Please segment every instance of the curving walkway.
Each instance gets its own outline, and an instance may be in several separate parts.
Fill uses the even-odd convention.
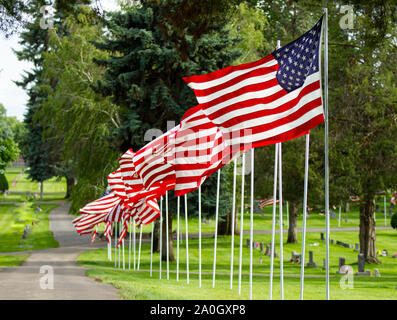
[[[59,243],[59,248],[36,251],[29,251],[31,254],[22,266],[3,268],[0,272],[0,300],[26,300],[30,299],[41,300],[49,300],[53,299],[66,300],[102,300],[119,299],[118,290],[111,285],[99,283],[85,275],[87,269],[78,266],[75,261],[78,255],[83,252],[88,250],[105,246],[106,242],[96,241],[94,245],[90,245],[89,237],[80,237],[75,231],[71,223],[74,218],[66,212],[68,212],[68,204],[62,203],[59,207],[53,210],[50,214],[50,228],[54,233],[54,237]],[[40,280],[43,276],[48,277],[47,271],[44,273],[40,273],[41,266],[51,266],[53,271],[54,289],[42,289],[40,285]]]

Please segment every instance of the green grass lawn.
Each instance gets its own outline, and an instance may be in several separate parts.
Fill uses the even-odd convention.
[[[111,284],[120,289],[121,298],[127,299],[248,299],[249,250],[246,246],[247,235],[243,240],[243,261],[242,268],[243,274],[242,293],[240,297],[237,292],[238,276],[238,269],[239,237],[235,237],[234,264],[234,277],[233,290],[229,289],[231,242],[231,236],[220,236],[218,240],[217,260],[216,271],[226,275],[216,275],[216,288],[212,288],[213,253],[214,238],[202,238],[202,289],[198,289],[198,274],[190,274],[190,284],[186,285],[186,274],[181,274],[179,283],[175,282],[176,274],[170,272],[170,280],[166,280],[166,262],[162,262],[162,280],[159,280],[159,253],[153,255],[153,276],[151,279],[147,271],[122,271],[114,269],[114,262],[107,261],[107,249],[101,249],[83,253],[77,258],[80,265],[91,269],[86,273],[90,276]],[[354,276],[354,289],[342,289],[340,285],[341,275],[337,275],[339,257],[344,257],[347,264],[353,267],[355,273],[357,269],[357,252],[337,245],[330,245],[330,289],[331,299],[397,299],[397,260],[390,257],[379,257],[382,263],[378,265],[367,265],[365,269],[373,271],[376,267],[381,273],[381,278]],[[325,299],[325,272],[322,268],[322,262],[325,257],[325,244],[320,239],[320,234],[316,232],[307,234],[306,251],[307,260],[309,250],[314,252],[314,260],[319,267],[305,269],[305,299]],[[253,299],[267,299],[269,295],[269,285],[270,257],[265,256],[258,251],[254,249],[253,260],[253,277]],[[292,251],[301,252],[301,244],[284,244],[284,273],[286,277],[284,281],[286,299],[299,299],[299,283],[300,265],[289,262]],[[393,230],[377,230],[377,243],[378,249],[387,249],[390,254],[397,251],[397,233]],[[189,239],[189,266],[191,272],[198,272],[198,239]],[[339,240],[353,244],[358,241],[358,231],[350,232],[339,232],[331,234],[331,239]],[[140,265],[140,270],[149,270],[150,264],[150,243],[142,244],[142,249]],[[275,277],[274,282],[273,298],[278,299],[280,295],[279,273],[280,259],[276,257],[274,268]],[[185,241],[180,247],[180,271],[186,272],[186,258]],[[255,235],[255,241],[263,241],[270,244],[271,235]],[[279,253],[279,236],[276,235],[276,252]],[[176,271],[176,262],[170,262],[170,270]],[[127,270],[128,268],[128,245],[125,249]],[[174,249],[176,257],[176,244],[174,240]],[[259,263],[262,256],[263,262]]]
[[[22,204],[17,205],[0,205],[0,251],[2,253],[41,249],[58,247],[58,242],[53,238],[53,234],[49,229],[49,212],[57,206],[44,204],[41,205],[42,211],[35,214],[36,205],[32,203]],[[0,266],[20,265],[27,257],[26,255],[0,255]],[[32,228],[25,239],[22,238],[24,228],[28,225]]]
[[[6,168],[6,177],[9,183],[10,191],[29,192],[33,194],[40,194],[40,184],[35,181],[31,181],[28,177],[28,175],[24,172],[23,168]],[[66,193],[66,180],[64,177],[60,179],[58,178],[52,178],[44,181],[43,188],[44,193]],[[13,194],[9,194],[6,201],[10,201],[8,198]],[[61,195],[55,198],[61,198],[62,200],[63,196]],[[16,183],[14,186],[13,184],[16,178]],[[51,197],[55,197],[52,194]]]

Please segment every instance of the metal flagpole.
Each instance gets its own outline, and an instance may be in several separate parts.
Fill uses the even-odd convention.
[[[278,165],[279,171],[279,220],[280,242],[280,286],[281,300],[284,300],[284,286],[283,253],[283,205],[282,200],[283,202],[282,193],[282,145],[283,144],[279,143],[279,167]]]
[[[188,241],[188,217],[187,200],[187,194],[184,195],[185,205],[185,223],[186,241],[186,260],[187,278],[187,284],[189,284],[189,258]]]
[[[278,144],[276,144],[275,147],[275,155],[274,176],[273,201],[272,225],[271,246],[271,261],[270,265],[269,296],[269,300],[272,300],[273,278],[274,262],[275,244],[275,240],[276,208],[277,184],[277,180],[278,158]]]
[[[125,256],[124,243],[124,239],[123,237],[122,244],[122,248],[123,264],[123,270],[125,270]],[[122,218],[122,220],[121,224],[124,228],[124,218]]]
[[[305,253],[306,231],[306,225],[307,205],[308,183],[308,178],[309,158],[310,136],[310,134],[306,134],[306,140],[305,161],[305,165],[304,188],[303,211],[303,219],[302,242],[301,264],[300,285],[300,300],[303,300],[304,284],[304,279],[305,257]]]
[[[111,241],[111,237],[110,235],[110,240],[108,242],[108,258],[111,262],[112,260],[112,254]]]
[[[386,199],[386,194],[384,197],[384,210],[385,222],[385,226],[387,226],[387,214],[386,216],[387,212]]]
[[[251,151],[251,193],[250,214],[250,240],[251,238],[250,245],[250,256],[249,287],[249,299],[252,300],[252,282],[253,262],[253,216],[254,196],[254,148],[252,148]]]
[[[159,279],[161,279],[162,267],[162,221],[163,223],[162,214],[162,195],[160,198],[160,249],[159,247],[160,255],[159,272]]]
[[[328,116],[328,12],[327,8],[324,8],[325,15],[324,24],[324,102],[325,124],[325,207],[326,229],[326,256],[325,260],[326,278],[326,299],[329,300],[330,299],[329,292],[329,242],[330,232],[329,209],[329,165],[328,142],[328,133],[329,129]]]
[[[215,276],[216,268],[216,260],[217,240],[218,224],[219,204],[220,182],[220,168],[218,171],[217,180],[217,184],[216,203],[216,208],[215,223],[215,227],[214,246],[214,251],[213,270],[213,281],[212,285],[214,289],[215,287],[215,280],[216,274]]]
[[[134,218],[133,219],[133,252],[134,256],[133,267],[135,271],[136,269],[136,222]]]
[[[241,204],[240,225],[240,238],[239,259],[239,271],[238,290],[238,294],[241,295],[241,290],[242,270],[242,260],[243,240],[243,222],[244,202],[244,198],[245,168],[245,153],[243,153],[242,156],[242,166],[241,173],[242,177],[241,184]]]
[[[154,235],[153,237],[154,231],[154,222],[152,222],[152,226],[151,239],[151,246],[150,263],[150,277],[152,277],[152,267],[153,251],[153,241]]]
[[[120,270],[121,258],[121,249],[119,245],[118,252],[118,267]],[[121,226],[120,222],[118,222],[119,226],[118,225],[119,231],[118,229],[119,233],[119,237],[118,238],[120,239],[121,230]]]
[[[139,272],[140,268],[140,263],[141,251],[142,235],[142,231],[143,227],[141,223],[140,230],[140,234],[139,245],[138,258],[137,269]]]
[[[234,240],[235,224],[235,220],[236,200],[236,185],[237,165],[237,159],[234,159],[233,183],[233,194],[232,215],[232,221],[231,242],[231,252],[230,273],[230,289],[232,289],[233,285],[233,270],[234,250]]]
[[[179,224],[180,206],[180,197],[177,197],[177,257],[176,274],[176,281],[179,281]]]
[[[166,249],[167,267],[167,280],[169,280],[169,232],[168,215],[168,192],[167,190],[165,194],[166,208]]]
[[[115,246],[114,244],[115,250],[115,269],[117,266],[117,223],[116,220],[114,224],[115,232],[114,230],[115,242]]]
[[[131,258],[132,242],[132,227],[131,229],[132,223],[132,219],[133,219],[131,215],[129,223],[129,230],[130,228],[129,233],[129,266],[128,268],[130,271],[131,267]]]
[[[198,189],[198,194],[199,200],[198,198],[199,220],[198,218],[199,222],[199,288],[201,288],[201,184]]]

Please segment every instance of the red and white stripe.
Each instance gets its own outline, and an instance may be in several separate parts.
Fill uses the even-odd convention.
[[[302,87],[295,89],[289,93],[280,86],[275,75],[279,67],[277,60],[270,54],[263,59],[250,63],[225,68],[208,74],[191,76],[183,79],[193,89],[203,111],[208,117],[225,135],[227,142],[230,146],[239,145],[242,150],[272,144],[289,140],[304,134],[309,130],[324,121],[320,81],[321,77],[320,72],[314,73],[307,77]]]

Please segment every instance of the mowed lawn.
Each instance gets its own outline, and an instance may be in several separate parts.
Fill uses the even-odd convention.
[[[49,229],[49,212],[58,205],[50,205],[44,204],[40,205],[43,211],[35,213],[37,205],[30,202],[24,204],[14,205],[0,204],[0,253],[16,252],[21,251],[42,249],[58,247],[58,242],[54,239],[53,234]],[[22,255],[18,254],[16,255],[0,255],[0,266],[17,266],[23,263],[29,255]],[[25,239],[23,239],[24,230],[27,226],[31,227]]]
[[[198,239],[189,239],[189,254],[190,284],[186,284],[186,246],[185,241],[180,245],[179,282],[176,282],[176,262],[170,262],[170,280],[167,280],[166,267],[166,262],[162,262],[162,280],[159,279],[159,253],[153,254],[153,276],[149,277],[150,259],[150,243],[142,243],[140,266],[141,271],[128,271],[128,240],[125,246],[125,255],[126,271],[119,270],[114,268],[114,261],[107,261],[107,249],[101,249],[83,253],[78,259],[79,264],[90,269],[86,272],[90,276],[111,284],[120,289],[121,296],[125,299],[180,299],[185,300],[204,299],[249,299],[249,249],[246,245],[247,234],[243,237],[242,292],[238,296],[239,236],[235,237],[234,262],[234,274],[233,289],[230,290],[230,272],[231,236],[219,236],[217,245],[216,284],[212,289],[212,276],[214,253],[214,238],[202,238],[202,289],[198,288],[198,272],[199,268]],[[331,299],[351,300],[362,299],[397,299],[397,260],[391,257],[392,253],[397,252],[397,232],[393,230],[377,230],[377,243],[378,249],[387,249],[390,255],[386,257],[379,257],[382,263],[378,265],[366,265],[366,269],[373,272],[376,267],[381,274],[381,278],[353,276],[353,289],[346,288],[341,285],[342,276],[337,274],[339,257],[345,257],[347,265],[352,266],[353,270],[357,273],[357,252],[337,245],[330,245],[330,291]],[[312,251],[318,268],[305,268],[305,299],[325,299],[325,271],[321,269],[325,255],[325,242],[321,241],[319,231],[307,234],[306,251],[306,259],[308,259],[308,251]],[[300,235],[299,233],[299,244],[286,244],[284,239],[284,286],[286,299],[299,299],[299,277],[301,266],[289,261],[292,251],[301,252]],[[253,251],[253,299],[269,299],[269,284],[270,258],[261,254],[258,249]],[[337,240],[353,244],[358,242],[358,231],[343,231],[331,233],[331,239]],[[275,258],[273,298],[280,299],[280,287],[279,276],[280,258]],[[256,234],[255,241],[271,242],[271,234]],[[278,235],[276,235],[276,253],[280,253]],[[176,241],[174,241],[174,251],[176,258],[177,248]],[[135,251],[138,256],[138,244]]]
[[[25,201],[29,196],[34,199],[41,200],[39,197],[40,193],[40,183],[35,181],[31,181],[28,177],[23,168],[6,168],[6,177],[8,181],[9,185],[9,193],[5,198],[4,195],[0,199],[0,201],[6,202]],[[63,199],[66,192],[66,181],[64,177],[60,179],[58,178],[52,178],[44,181],[43,188],[43,193],[60,193],[58,194],[48,195],[44,195],[43,201],[49,201]],[[23,194],[12,192],[24,192]]]

